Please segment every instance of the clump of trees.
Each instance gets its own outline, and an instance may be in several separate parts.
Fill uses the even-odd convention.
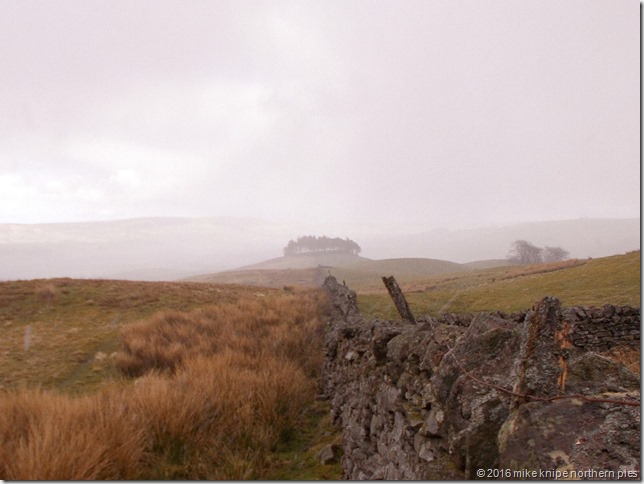
[[[336,253],[344,253],[356,255],[361,252],[361,247],[354,241],[348,238],[342,239],[338,237],[332,238],[325,236],[301,236],[295,241],[291,240],[283,250],[285,256],[292,255],[335,252]]]
[[[511,244],[511,248],[507,256],[508,260],[514,263],[521,264],[532,264],[553,262],[565,260],[569,257],[569,252],[560,247],[550,247],[540,248],[525,240],[517,240]]]

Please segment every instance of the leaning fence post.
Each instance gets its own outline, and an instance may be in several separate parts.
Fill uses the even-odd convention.
[[[415,323],[417,323],[409,307],[408,303],[401,290],[398,284],[393,276],[387,277],[382,277],[383,282],[389,293],[401,317],[405,320]]]

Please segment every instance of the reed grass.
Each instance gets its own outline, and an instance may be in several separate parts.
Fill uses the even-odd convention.
[[[624,366],[636,374],[641,374],[641,352],[640,348],[636,348],[624,346],[620,346],[612,348],[604,353],[603,356],[607,357]]]
[[[135,415],[129,411],[124,399],[117,392],[74,398],[51,392],[31,389],[13,391],[0,397],[0,432],[3,444],[0,448],[0,477],[12,480],[77,480],[100,479],[132,479],[138,475],[138,470],[145,457],[145,432],[136,423]]]
[[[114,383],[93,394],[75,397],[32,388],[13,389],[0,394],[0,476],[12,480],[138,479],[260,479],[270,470],[271,452],[292,438],[302,420],[304,411],[314,400],[317,373],[322,363],[322,329],[327,300],[320,291],[291,291],[263,298],[242,298],[235,303],[224,303],[187,312],[163,311],[143,320],[124,326],[121,331],[122,349],[117,358],[117,366],[125,375],[137,377],[130,383]]]

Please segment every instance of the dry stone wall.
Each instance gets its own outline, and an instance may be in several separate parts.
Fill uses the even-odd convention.
[[[575,346],[586,351],[605,351],[614,346],[625,346],[640,347],[640,308],[610,306],[606,305],[600,308],[576,307],[570,308],[564,311],[564,318],[572,325],[572,341]]]
[[[326,339],[326,357],[323,375],[324,394],[331,402],[334,421],[343,428],[343,468],[347,479],[458,479],[484,477],[516,477],[527,470],[543,472],[578,472],[596,469],[637,473],[639,479],[640,457],[640,376],[593,351],[624,343],[639,345],[639,309],[621,307],[561,309],[556,298],[545,298],[526,312],[510,315],[500,313],[417,318],[417,324],[399,321],[365,320],[358,311],[355,292],[328,276],[323,284],[332,299],[332,314]]]

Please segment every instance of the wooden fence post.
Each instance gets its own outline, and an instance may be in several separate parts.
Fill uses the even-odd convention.
[[[382,277],[383,282],[389,293],[402,319],[409,321],[415,324],[416,321],[410,309],[407,301],[394,277],[390,276],[391,277]]]

